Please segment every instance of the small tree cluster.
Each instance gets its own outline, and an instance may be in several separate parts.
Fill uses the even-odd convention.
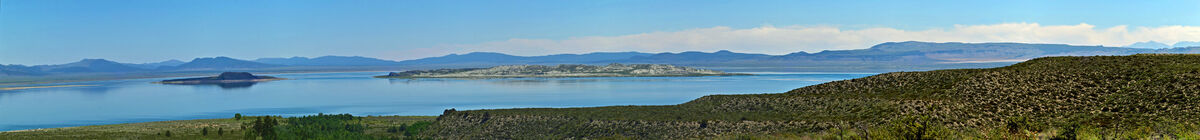
[[[254,139],[254,137],[260,137],[266,140],[273,140],[278,138],[275,131],[275,126],[279,125],[275,117],[267,116],[262,117],[256,117],[257,119],[253,122],[249,124],[251,129],[246,131],[247,135],[246,134],[247,139]]]

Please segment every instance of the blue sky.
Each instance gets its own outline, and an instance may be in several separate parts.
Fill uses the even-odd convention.
[[[910,40],[950,41],[1062,43],[1092,45],[1109,45],[1163,39],[1159,42],[1187,41],[1193,27],[1200,25],[1200,2],[1196,1],[371,1],[302,1],[180,0],[2,0],[0,4],[0,64],[54,64],[70,62],[85,58],[103,58],[122,62],[139,63],[178,59],[186,61],[196,57],[228,56],[245,59],[268,57],[351,55],[400,60],[474,51],[492,51],[528,55],[615,51],[674,52],[687,50],[710,51],[717,49],[774,54],[816,50],[865,48],[877,42],[909,39],[854,36],[864,38],[839,42],[806,41],[778,36],[815,35],[809,30],[832,29],[838,32],[857,32],[876,33],[877,29],[906,31],[899,34],[938,35],[940,30],[955,35],[1002,27],[1042,30],[1061,27],[1063,32],[1078,32],[1077,27],[1112,36],[1140,35],[1144,38],[1098,38],[1076,39],[1068,37],[1086,35],[1064,34],[1061,40],[1009,40],[936,37],[917,37]],[[735,40],[713,43],[726,45],[708,46],[674,42],[654,42],[654,38],[675,38],[689,33],[744,35]],[[775,38],[780,40],[761,41],[787,44],[746,44],[756,38]],[[754,31],[777,32],[765,35],[745,33]],[[636,42],[641,44],[613,44],[605,42]],[[1163,27],[1181,27],[1185,32],[1172,32],[1179,29]],[[1121,32],[1109,29],[1126,29],[1131,31]],[[975,26],[988,29],[968,30]],[[681,38],[685,42],[696,38]],[[612,44],[608,46],[590,44]]]

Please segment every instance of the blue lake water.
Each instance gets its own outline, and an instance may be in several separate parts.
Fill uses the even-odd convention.
[[[848,74],[818,73],[800,74],[774,73],[749,76],[682,77],[608,77],[586,78],[519,78],[497,79],[378,79],[369,77],[384,74],[380,72],[354,72],[350,73],[314,73],[269,75],[292,79],[241,85],[166,85],[149,83],[165,79],[144,79],[47,84],[52,85],[91,85],[95,86],[11,90],[0,90],[0,131],[139,122],[232,117],[234,113],[249,115],[275,115],[292,116],[322,113],[349,113],[355,115],[438,115],[445,109],[455,108],[459,110],[544,107],[581,107],[623,105],[665,105],[682,103],[706,95],[725,94],[779,93],[800,87],[832,81],[864,77],[873,74]]]

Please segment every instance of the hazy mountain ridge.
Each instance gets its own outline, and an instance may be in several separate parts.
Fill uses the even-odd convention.
[[[1134,48],[1154,49],[1159,49],[1172,48],[1173,46],[1167,44],[1154,41],[1148,41],[1146,42],[1137,42],[1123,47]]]
[[[889,42],[873,46],[867,49],[847,50],[829,50],[816,53],[799,52],[782,55],[773,55],[738,53],[723,51],[708,53],[698,52],[664,53],[612,62],[659,63],[710,66],[864,66],[919,65],[932,65],[966,63],[1005,63],[1009,64],[1038,57],[1051,56],[1081,56],[1104,55],[1127,55],[1141,53],[1189,53],[1196,52],[1197,48],[1179,48],[1159,50],[1117,47],[1089,46],[1078,46],[1059,44],[992,43],[958,43],[954,42],[937,43],[909,41],[907,42]]]
[[[244,60],[235,59],[227,57],[212,57],[210,58],[196,58],[189,62],[172,67],[166,67],[166,69],[173,70],[213,70],[236,69],[244,69],[261,68],[278,67],[281,65],[267,64]]]
[[[168,60],[166,61],[149,63],[135,64],[126,64],[128,65],[144,69],[157,69],[161,67],[170,67],[177,66],[188,62],[186,62],[181,61],[172,59],[173,60]]]
[[[125,64],[111,61],[103,59],[83,59],[83,60],[76,62],[66,64],[56,65],[45,65],[33,66],[44,72],[69,73],[103,73],[126,72],[131,72],[146,71],[147,69],[138,68]]]
[[[1186,47],[1195,47],[1200,46],[1200,41],[1179,41],[1181,42],[1177,42],[1171,46],[1177,48]]]
[[[628,59],[634,57],[652,55],[648,53],[632,52],[599,52],[583,54],[562,54],[539,56],[517,56],[500,53],[488,52],[474,52],[466,54],[452,54],[444,56],[401,61],[399,62],[405,65],[443,65],[464,64],[468,65],[475,64],[508,65],[513,64],[561,64],[570,63],[574,64],[585,63],[602,63],[606,61],[612,61]]]
[[[619,52],[601,52],[582,54],[563,54],[539,56],[517,56],[500,53],[484,52],[467,53],[400,61],[395,61],[357,56],[325,56],[313,58],[300,57],[282,58],[262,58],[252,61],[235,59],[227,57],[197,58],[188,62],[173,60],[153,63],[135,64],[126,64],[100,59],[88,59],[67,64],[30,66],[14,65],[6,65],[0,71],[6,76],[38,76],[72,74],[98,74],[120,72],[162,73],[167,72],[188,71],[254,70],[258,72],[269,72],[282,70],[297,71],[399,70],[457,68],[476,68],[506,65],[602,64],[617,63],[668,64],[684,66],[717,67],[734,69],[753,68],[745,71],[885,72],[896,71],[911,71],[956,68],[982,68],[1003,66],[1038,57],[1054,56],[1128,55],[1142,53],[1200,53],[1200,47],[1180,47],[1164,49],[1148,49],[1123,47],[1081,46],[1057,44],[999,43],[958,43],[954,42],[940,43],[909,41],[881,43],[866,49],[844,50],[828,50],[815,53],[798,52],[782,55],[774,55],[731,52],[733,51],[662,53]],[[1176,46],[1188,44],[1190,42],[1178,42]]]
[[[322,56],[320,57],[312,58],[302,57],[280,58],[263,58],[255,59],[254,62],[269,64],[300,66],[366,66],[389,65],[396,65],[400,64],[399,62],[359,56]]]
[[[693,51],[677,53],[661,53],[645,56],[637,56],[622,60],[618,60],[615,62],[634,63],[700,63],[723,62],[733,62],[745,60],[758,60],[771,57],[771,55],[761,54],[738,53],[725,50],[709,53]]]
[[[36,69],[36,68],[24,66],[22,65],[0,65],[0,76],[32,76],[45,75],[41,71]]]
[[[468,65],[480,67],[515,64],[544,64],[565,63],[588,64],[625,63],[640,63],[671,64],[695,66],[746,66],[761,67],[784,66],[854,66],[877,65],[937,65],[947,63],[987,63],[1000,62],[1009,64],[1038,57],[1051,56],[1127,55],[1141,53],[1191,53],[1194,48],[1179,48],[1163,50],[1116,47],[1090,46],[1079,46],[1059,44],[993,43],[935,43],[910,41],[908,42],[889,42],[873,46],[867,49],[845,50],[829,50],[816,53],[798,52],[782,55],[774,55],[732,52],[724,50],[710,53],[693,51],[676,53],[661,53],[653,54],[639,53],[632,55],[602,59],[577,60],[573,59],[552,59],[548,56],[516,56],[498,53],[479,52],[460,55],[454,54],[445,56],[403,61],[399,62],[411,65]]]
[[[1174,44],[1168,44],[1155,41],[1148,41],[1144,42],[1136,42],[1132,44],[1121,47],[1133,48],[1154,49],[1168,49],[1175,48],[1192,47],[1196,47],[1200,46],[1200,41],[1181,41],[1177,42]]]

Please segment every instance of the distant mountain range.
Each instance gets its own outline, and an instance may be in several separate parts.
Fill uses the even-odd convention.
[[[1130,45],[1129,45],[1123,47],[1134,48],[1155,49],[1165,49],[1174,48],[1191,47],[1195,47],[1200,46],[1200,42],[1188,41],[1182,41],[1178,42],[1173,45],[1169,45],[1162,43],[1154,41],[1149,41],[1145,42],[1137,42]]]
[[[475,52],[461,55],[454,54],[438,57],[434,57],[402,61],[398,62],[404,65],[418,65],[433,66],[456,67],[489,67],[499,65],[526,64],[581,64],[604,63],[611,63],[636,57],[654,55],[649,53],[629,52],[600,52],[584,54],[563,54],[540,56],[515,56],[501,53],[483,52]]]
[[[1200,47],[1200,41],[1181,41],[1176,43],[1175,44],[1171,46],[1175,48],[1190,47]]]
[[[48,65],[34,66],[44,72],[59,73],[86,73],[93,72],[102,73],[125,72],[129,72],[146,71],[146,69],[142,69],[125,64],[115,62],[102,59],[85,59],[80,61],[66,64],[56,65]]]
[[[269,64],[303,66],[366,66],[389,65],[397,65],[401,63],[393,61],[357,56],[321,56],[323,57],[311,58],[302,57],[280,58],[260,58],[253,61],[255,62]]]
[[[159,62],[150,63],[136,64],[129,64],[127,65],[144,69],[157,69],[161,67],[167,66],[168,67],[173,66],[177,66],[185,63],[187,63],[182,61],[176,60],[172,59],[174,60],[170,60]]]
[[[36,76],[45,75],[41,71],[36,68],[24,66],[22,65],[0,65],[0,76]]]
[[[856,67],[860,66],[881,67],[896,66],[900,67],[917,65],[935,67],[942,65],[948,66],[953,65],[976,64],[1005,65],[1039,57],[1051,56],[1127,55],[1141,53],[1200,53],[1200,47],[1184,47],[1168,49],[1153,49],[1093,46],[1078,46],[1058,44],[992,43],[936,43],[908,41],[910,42],[892,42],[880,44],[867,49],[847,50],[829,50],[816,53],[798,52],[782,55],[773,55],[731,52],[732,51],[664,53],[652,54],[634,52],[616,53],[596,53],[573,55],[580,58],[562,58],[562,55],[535,56],[515,56],[497,53],[473,53],[462,55],[452,55],[404,61],[399,63],[414,65],[475,65],[479,67],[518,64],[558,64],[562,63],[581,64],[634,63],[672,64],[691,66],[724,67],[774,67],[843,66]]]
[[[540,56],[517,56],[499,53],[483,52],[468,53],[401,61],[394,61],[357,56],[325,56],[313,58],[300,57],[282,58],[261,58],[253,60],[242,60],[226,57],[197,58],[187,62],[174,60],[152,63],[136,64],[120,63],[102,59],[86,59],[68,64],[28,66],[16,65],[0,65],[0,76],[35,76],[69,74],[110,73],[147,73],[181,71],[271,71],[276,70],[299,71],[320,71],[375,70],[399,70],[480,67],[489,67],[501,65],[534,64],[595,64],[624,63],[671,64],[684,66],[715,67],[721,70],[754,69],[749,71],[857,71],[876,72],[962,68],[973,68],[1002,66],[1038,57],[1055,56],[1127,55],[1141,53],[1200,53],[1200,42],[1178,42],[1172,48],[1156,42],[1140,43],[1125,47],[1080,46],[1057,44],[995,43],[938,43],[909,41],[882,43],[866,49],[846,50],[830,50],[814,53],[798,52],[782,55],[773,55],[731,52],[732,51],[663,53],[619,52],[602,52],[583,54],[563,54]],[[1134,47],[1149,46],[1156,49]]]
[[[210,58],[197,58],[192,60],[192,61],[174,66],[166,66],[159,69],[168,70],[229,70],[246,69],[261,68],[278,67],[283,65],[272,64],[268,64],[250,61],[235,59],[227,57],[214,57]]]

